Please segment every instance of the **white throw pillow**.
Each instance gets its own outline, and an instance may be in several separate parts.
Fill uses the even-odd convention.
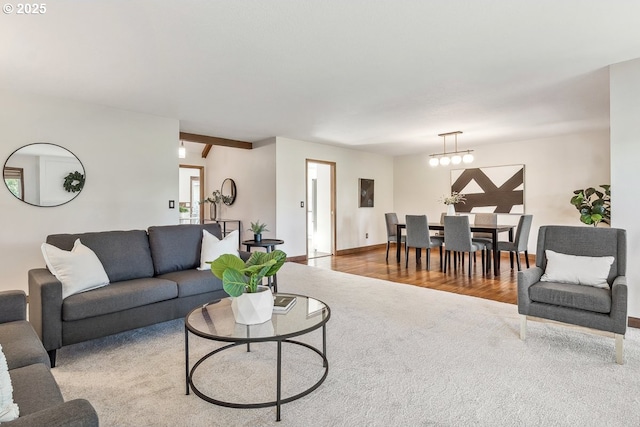
[[[540,280],[548,282],[555,282],[586,285],[601,288],[609,288],[607,280],[611,266],[614,261],[614,256],[608,256],[598,257],[578,256],[559,253],[549,250],[545,250],[545,254],[547,259],[546,269]]]
[[[10,376],[9,375],[6,358],[2,350],[2,346],[0,344],[0,423],[11,421],[19,417],[19,409],[13,400],[13,390]]]
[[[109,279],[100,261],[94,252],[89,248],[84,245],[77,238],[71,251],[66,251],[44,242],[41,247],[42,253],[47,266],[52,273],[62,284],[62,299],[74,294],[98,288],[109,284]]]
[[[203,234],[201,254],[201,266],[197,269],[202,270],[208,270],[212,267],[207,262],[213,261],[223,254],[229,254],[238,255],[238,248],[237,250],[239,230],[235,230],[231,232],[221,240],[207,231],[203,229]]]

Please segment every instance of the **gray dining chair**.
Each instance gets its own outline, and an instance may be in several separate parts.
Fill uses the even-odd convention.
[[[524,252],[526,267],[529,268],[528,246],[528,242],[533,216],[531,215],[522,215],[519,220],[518,226],[515,234],[514,241],[497,241],[499,254],[502,251],[509,251],[510,255],[510,266],[513,270],[513,258],[515,253],[517,264],[517,270],[521,272],[520,252]]]
[[[445,250],[445,258],[443,267],[443,271],[446,273],[447,266],[450,262],[451,252],[467,253],[469,254],[468,271],[469,278],[471,276],[472,262],[471,254],[482,250],[483,246],[472,242],[470,227],[469,222],[469,216],[444,216]],[[481,256],[482,262],[482,271],[485,272],[485,263],[484,256]],[[457,268],[456,263],[456,258],[454,255],[454,269]],[[464,261],[464,256],[463,256],[461,265]]]
[[[474,232],[472,236],[472,242],[483,246],[483,254],[485,257],[486,272],[489,273],[491,269],[491,255],[493,248],[493,238],[491,233],[481,232]],[[497,226],[498,222],[498,215],[495,213],[476,213],[474,219],[474,225],[479,226]]]
[[[391,242],[395,243],[396,245],[405,242],[405,235],[398,236],[400,237],[398,240],[397,231],[397,225],[399,221],[396,213],[385,213],[385,217],[387,233],[386,258],[387,262],[388,260],[389,247]]]
[[[406,229],[405,252],[405,266],[408,267],[408,261],[410,252],[410,248],[415,248],[416,256],[416,263],[418,263],[421,257],[421,249],[426,249],[427,270],[430,270],[430,249],[433,247],[441,247],[441,242],[438,240],[432,240],[429,231],[427,216],[425,215],[406,215]],[[440,256],[442,266],[442,252]]]

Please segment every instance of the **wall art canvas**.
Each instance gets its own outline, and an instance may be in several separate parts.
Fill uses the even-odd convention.
[[[456,212],[463,212],[476,213],[480,212],[510,214],[524,214],[524,190],[525,186],[524,173],[524,165],[515,165],[488,167],[451,170],[451,191],[465,194],[466,200],[465,204],[460,203],[455,206]]]
[[[359,207],[374,207],[374,179],[364,179],[360,178],[359,181]]]

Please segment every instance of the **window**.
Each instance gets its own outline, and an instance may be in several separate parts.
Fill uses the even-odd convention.
[[[4,177],[5,183],[8,189],[19,199],[24,200],[24,191],[23,170],[22,168],[8,167],[4,167]]]

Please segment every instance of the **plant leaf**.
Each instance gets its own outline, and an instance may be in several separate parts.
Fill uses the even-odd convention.
[[[228,268],[224,271],[222,280],[223,282],[223,288],[230,296],[235,297],[242,295],[247,287],[247,281],[243,273],[237,270],[230,268]]]
[[[224,254],[219,257],[211,263],[211,270],[213,274],[217,277],[222,280],[224,271],[228,268],[232,268],[236,270],[241,271],[245,268],[245,264],[240,257],[230,254]]]

